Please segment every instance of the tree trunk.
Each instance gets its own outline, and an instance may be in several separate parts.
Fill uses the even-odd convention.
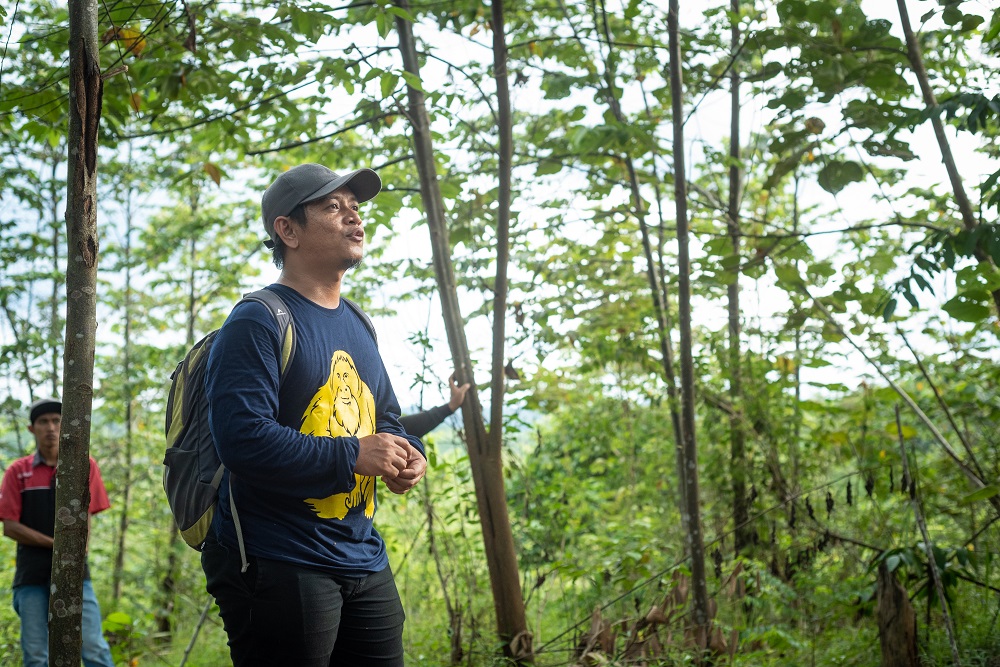
[[[509,90],[503,7],[503,0],[493,0],[491,8],[492,18],[494,73],[496,85],[498,125],[498,186],[496,236],[496,278],[494,288],[490,430],[489,431],[489,450],[500,453],[502,447],[503,435],[503,412],[505,379],[504,368],[506,304],[508,289],[507,269],[509,262],[509,233],[512,190],[512,115]]]
[[[125,242],[124,246],[125,262],[125,273],[123,362],[125,414],[124,461],[124,479],[122,489],[118,537],[114,563],[112,595],[116,602],[120,600],[122,595],[131,495],[133,455],[133,420],[132,416],[133,400],[133,386],[131,362],[131,326],[132,318],[131,263],[132,259],[131,252],[132,217],[131,201],[132,189],[127,191]]]
[[[666,292],[662,278],[658,273],[658,265],[654,259],[644,204],[639,187],[639,182],[632,155],[626,154],[624,158],[629,179],[630,190],[634,211],[639,224],[641,241],[647,268],[646,273],[650,287],[657,324],[662,366],[668,395],[669,410],[675,441],[675,448],[680,447],[683,440],[675,373],[669,335],[669,325],[665,300]],[[594,19],[602,26],[608,54],[604,61],[605,90],[609,106],[617,122],[625,126],[627,122],[616,92],[616,61],[615,46],[608,23],[606,9],[601,1],[601,16]],[[683,486],[681,484],[679,498],[682,516],[685,516]],[[657,203],[659,201],[658,181],[655,185]],[[646,105],[647,116],[651,115]]]
[[[58,156],[53,156],[50,184],[50,200],[52,220],[52,248],[52,280],[53,286],[50,307],[49,339],[51,359],[49,378],[51,389],[50,395],[58,396],[58,381],[60,376],[59,359],[59,349],[63,331],[59,322],[60,293],[63,286],[57,278],[60,273],[61,266],[60,247],[61,236],[58,209],[59,198],[58,193],[58,171],[60,160]]]
[[[802,416],[801,393],[802,385],[801,370],[802,362],[801,327],[796,327],[794,334],[795,363],[794,384],[793,434],[790,452],[792,465],[790,489],[793,494],[797,494],[800,489],[800,452],[802,427],[803,421]],[[799,178],[797,170],[794,178],[793,201],[793,233],[798,233],[799,227]],[[796,312],[801,308],[800,304],[795,303]]]
[[[435,532],[435,512],[433,504],[431,484],[429,479],[425,476],[422,485],[424,510],[427,518],[427,534],[429,550],[434,563],[445,607],[448,617],[450,652],[449,664],[455,666],[460,664],[464,656],[462,626],[462,615],[460,605],[452,603],[448,588],[450,576],[442,569],[445,561],[438,548]]]
[[[692,351],[690,262],[684,154],[682,87],[678,20],[679,0],[670,0],[668,14],[669,51],[670,57],[670,86],[672,102],[673,144],[678,251],[679,318],[682,410],[681,416],[683,441],[678,466],[681,471],[687,518],[687,548],[691,560],[692,620],[695,640],[701,648],[706,648],[711,621],[709,611],[700,511],[694,401],[694,372]]]
[[[916,614],[910,602],[906,591],[883,561],[879,566],[877,578],[877,617],[882,658],[880,667],[919,667],[916,631]]]
[[[733,498],[734,540],[734,553],[739,556],[752,542],[752,532],[749,520],[746,486],[746,454],[742,381],[739,270],[727,286],[728,306],[729,366],[730,380],[729,393],[733,410],[730,417],[730,470]],[[740,78],[739,69],[734,59],[730,73],[731,97],[730,164],[729,168],[728,229],[733,255],[739,258],[741,249],[740,210],[741,189],[740,150]],[[731,0],[731,51],[735,60],[740,43],[739,14],[739,0]]]
[[[185,548],[180,540],[176,525],[172,517],[169,520],[169,535],[166,570],[159,588],[160,602],[157,606],[156,621],[158,637],[165,644],[172,642],[175,627],[174,618],[174,611],[176,607],[176,586],[181,560],[180,553]],[[193,236],[187,240],[188,266],[186,329],[185,348],[189,349],[195,344],[197,311],[197,287],[195,270],[197,254],[197,241]],[[192,196],[189,202],[193,218],[198,210],[199,204],[198,196]]]
[[[909,489],[910,499],[916,521],[920,530],[927,560],[928,568],[941,609],[952,655],[954,667],[961,667],[960,655],[953,622],[942,579],[936,560],[934,550],[934,545],[930,538],[920,505],[917,482],[916,471],[910,472],[907,454],[903,438],[899,404],[895,408],[896,427],[902,460],[904,479],[910,480]],[[930,596],[928,596],[928,615],[930,612]]]
[[[504,654],[517,662],[529,661],[532,653],[531,636],[527,627],[515,548],[507,510],[500,449],[492,446],[487,436],[469,354],[450,255],[451,251],[442,198],[438,184],[428,117],[423,92],[407,85],[409,113],[421,193],[431,239],[433,262],[447,335],[459,382],[471,382],[472,386],[465,399],[462,413],[493,595],[498,634],[504,645]],[[395,18],[404,69],[419,78],[419,65],[411,23],[400,17]],[[409,12],[408,0],[394,0],[397,6]],[[501,423],[492,426],[502,430]]]
[[[939,114],[932,112],[930,119],[955,198],[965,229],[971,230],[977,227],[976,216],[966,192],[947,138],[945,134],[944,125]],[[919,45],[911,26],[905,0],[896,0],[907,47],[907,56],[913,71],[917,78],[924,102],[928,109],[933,110],[937,105],[936,98],[931,88]],[[989,255],[978,246],[973,253],[979,262],[993,263]],[[990,292],[996,308],[1000,314],[1000,289]]]
[[[98,251],[96,198],[98,133],[101,110],[102,82],[100,71],[96,0],[83,0],[69,4],[70,81],[67,220],[67,309],[64,354],[62,427],[56,489],[56,508],[50,602],[49,662],[54,665],[79,665],[81,660],[82,589],[87,548],[89,510],[89,455],[96,326],[96,286]]]

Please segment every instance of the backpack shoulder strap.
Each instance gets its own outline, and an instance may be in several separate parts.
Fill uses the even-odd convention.
[[[284,381],[287,369],[295,352],[295,340],[294,323],[290,311],[282,299],[276,292],[266,289],[261,289],[256,291],[245,294],[240,301],[255,301],[266,306],[278,324],[279,332],[279,340],[281,351],[279,386]]]
[[[279,342],[281,353],[279,376],[279,391],[285,379],[287,370],[295,351],[295,336],[294,323],[289,309],[277,293],[266,289],[261,289],[245,294],[239,303],[246,301],[253,301],[263,304],[276,320],[279,331]],[[248,565],[240,520],[238,515],[232,490],[232,477],[229,477],[229,491],[230,509],[234,523],[242,565],[241,572],[246,572]],[[219,470],[223,470],[221,463]]]
[[[368,331],[377,345],[377,335],[373,324],[370,318],[361,308],[357,303],[346,297],[341,296],[341,298],[352,311],[356,313],[365,325]]]

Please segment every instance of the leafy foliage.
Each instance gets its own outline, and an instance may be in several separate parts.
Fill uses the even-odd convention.
[[[927,109],[913,83],[896,20],[854,0],[781,0],[771,5],[721,3],[683,15],[685,102],[692,240],[699,458],[716,627],[733,664],[861,664],[874,655],[873,564],[892,562],[921,606],[925,658],[947,655],[899,462],[899,437],[914,454],[921,499],[969,660],[997,645],[994,598],[996,534],[989,529],[1000,461],[995,425],[1000,415],[993,292],[1000,287],[1000,232],[988,213],[1000,206],[1000,171],[961,165],[981,213],[974,227],[964,225],[945,177],[924,173],[940,159],[925,131],[934,117],[995,162],[1000,108],[994,84],[1000,19],[969,2],[938,2],[920,18],[920,46],[939,104]],[[173,536],[159,481],[164,387],[183,346],[220,322],[239,293],[269,278],[258,213],[259,192],[277,173],[300,161],[379,169],[385,188],[365,209],[370,257],[351,279],[388,328],[400,328],[430,356],[444,348],[432,326],[399,318],[414,301],[434,305],[434,266],[424,244],[422,202],[404,101],[408,84],[427,95],[455,272],[470,332],[488,327],[494,292],[498,161],[488,12],[478,3],[351,3],[102,4],[101,282],[94,443],[116,510],[96,519],[91,560],[118,656],[177,663],[195,629],[201,632],[189,665],[225,662],[225,637],[217,624],[197,625],[206,601],[198,561]],[[509,304],[506,460],[509,506],[540,663],[691,659],[679,619],[685,566],[670,408],[654,289],[665,309],[667,342],[674,343],[673,158],[664,3],[630,0],[623,4],[563,2],[505,5],[515,121],[514,186]],[[0,376],[5,380],[0,435],[5,461],[31,449],[21,413],[31,395],[59,392],[63,266],[69,255],[61,231],[67,103],[66,10],[59,2],[0,2],[6,46],[0,61],[0,307]],[[498,654],[470,472],[460,443],[433,435],[431,475],[417,494],[385,500],[379,517],[407,609],[408,663],[490,665]],[[898,434],[891,415],[899,397],[848,345],[848,337],[915,399],[987,485],[978,493],[918,421],[907,416]],[[731,422],[744,433],[753,547],[743,559],[733,556]],[[745,126],[740,160],[729,158],[720,94],[734,68],[742,76]],[[397,16],[414,24],[424,79],[402,71],[393,25]],[[732,284],[742,293],[741,358],[730,359],[721,300]],[[734,245],[727,221],[728,171],[740,169],[740,235]],[[0,607],[0,655],[16,652],[17,615]],[[487,345],[473,335],[477,366],[487,366]],[[120,555],[122,595],[107,583]],[[726,39],[734,20],[743,38],[734,52]],[[744,395],[729,398],[737,362]],[[917,364],[899,334],[917,342]],[[643,250],[642,224],[649,234],[652,262]]]

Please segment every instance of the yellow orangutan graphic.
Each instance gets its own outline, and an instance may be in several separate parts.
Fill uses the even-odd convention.
[[[374,401],[371,391],[358,375],[351,356],[343,351],[336,351],[332,358],[330,375],[326,383],[318,389],[303,416],[300,431],[305,434],[335,437],[342,436],[366,436],[375,433]],[[350,492],[335,494],[323,499],[308,498],[304,501],[322,518],[343,519],[352,508],[363,506],[366,518],[372,518],[375,510],[375,477],[355,475],[355,485]]]

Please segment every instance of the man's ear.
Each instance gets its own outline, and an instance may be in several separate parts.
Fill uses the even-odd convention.
[[[291,218],[287,216],[278,216],[274,222],[275,232],[286,247],[298,247],[299,241],[297,234],[299,227],[297,223]]]
[[[35,427],[33,423],[28,425],[28,429],[33,435],[35,432]]]

